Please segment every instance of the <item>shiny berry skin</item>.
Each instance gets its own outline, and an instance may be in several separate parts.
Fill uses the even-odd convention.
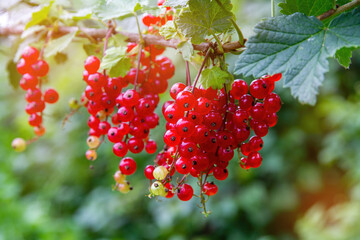
[[[189,111],[186,117],[185,118],[190,121],[194,123],[196,125],[198,125],[202,123],[203,121],[203,115],[196,111]]]
[[[104,122],[100,122],[98,126],[99,132],[103,135],[107,134],[109,130],[111,127],[110,123],[106,122],[108,121],[102,121]]]
[[[119,120],[123,122],[127,122],[131,121],[134,117],[134,111],[129,107],[123,106],[119,108],[117,113],[118,117]]]
[[[16,138],[12,141],[11,145],[14,150],[14,151],[18,152],[22,152],[25,151],[27,145],[26,141],[22,138]]]
[[[180,143],[181,139],[180,135],[179,135],[175,129],[169,129],[171,130],[167,130],[164,135],[164,142],[169,146],[176,146]]]
[[[95,150],[92,150],[90,149],[86,151],[85,155],[87,159],[87,160],[91,161],[95,161],[97,158],[97,154]]]
[[[181,157],[177,159],[175,163],[175,168],[178,173],[182,174],[186,174],[190,173],[192,166],[189,159]]]
[[[248,143],[244,143],[246,142],[242,143],[240,149],[242,154],[246,156],[248,156],[248,155],[251,151],[250,144]]]
[[[165,179],[168,174],[169,173],[167,168],[163,166],[159,166],[155,168],[153,172],[153,177],[156,179],[161,181],[161,180]]]
[[[164,116],[167,122],[172,123],[176,123],[178,119],[182,117],[183,116],[183,112],[180,110],[176,104],[171,104],[166,108],[164,112]]]
[[[218,189],[218,187],[213,183],[215,182],[206,182],[203,187],[203,191],[206,195],[211,196],[215,195],[217,193]]]
[[[178,92],[176,99],[176,104],[179,108],[180,110],[184,111],[188,111],[192,109],[195,105],[196,100],[193,94],[189,91],[183,91],[179,93]]]
[[[251,83],[249,88],[250,94],[254,97],[258,99],[262,99],[266,97],[269,92],[268,86],[267,85],[265,81],[261,79],[256,79],[258,80],[255,80]]]
[[[223,121],[223,119],[220,113],[218,112],[212,111],[204,117],[204,125],[206,125],[209,129],[214,130],[218,130],[221,125]]]
[[[216,179],[219,180],[225,180],[228,176],[228,170],[225,168],[215,167],[213,170],[213,174]]]
[[[51,89],[47,89],[44,94],[44,100],[46,103],[50,103],[51,104],[57,102],[59,98],[59,96],[58,92],[54,89],[50,88]]]
[[[26,62],[25,59],[22,58],[18,61],[17,66],[17,71],[21,74],[23,75],[27,73],[32,73],[32,70],[31,65]]]
[[[42,77],[46,76],[49,70],[49,66],[47,62],[43,60],[38,60],[38,61],[31,65],[32,70],[33,74],[37,76]]]
[[[176,129],[178,133],[181,137],[191,137],[192,135],[195,131],[195,124],[193,122],[189,121],[185,118],[181,118],[177,121],[176,125]]]
[[[144,25],[149,27],[151,24],[155,24],[156,22],[156,17],[150,14],[144,14],[142,20],[144,24]]]
[[[29,74],[27,73],[25,73],[22,77],[19,84],[20,84],[20,86],[23,90],[34,89],[35,89],[38,84],[39,81],[37,77]]]
[[[192,140],[197,143],[205,143],[209,138],[209,128],[204,125],[196,125],[195,127],[195,131],[192,137]]]
[[[28,46],[23,50],[22,57],[28,64],[31,64],[36,62],[36,61],[39,57],[39,52],[36,48],[29,46]]]
[[[242,109],[247,111],[251,109],[254,103],[254,100],[252,96],[248,94],[246,94],[242,96],[239,100],[239,107]]]
[[[208,101],[208,99],[204,97],[201,97],[197,99],[197,103],[195,107],[195,111],[199,112],[201,114],[208,114],[210,112],[211,108],[211,103],[209,99]]]
[[[263,121],[266,115],[266,110],[265,112],[264,105],[261,103],[257,103],[256,105],[251,108],[250,113],[251,116],[254,120],[259,121]]]
[[[248,165],[253,168],[257,168],[261,165],[262,161],[262,157],[261,157],[260,153],[256,152],[252,152],[250,153],[249,154],[247,160],[247,165]]]
[[[228,147],[229,148],[226,148],[220,147],[218,151],[218,155],[221,160],[224,161],[230,161],[234,156],[234,150]]]
[[[265,117],[264,122],[270,127],[272,127],[276,125],[277,123],[278,118],[276,113],[267,113]]]
[[[134,106],[138,103],[139,99],[139,95],[136,91],[132,89],[127,89],[123,94],[122,101],[124,105],[130,107]]]
[[[35,88],[33,89],[28,89],[26,94],[25,97],[26,101],[31,102],[35,101],[39,101],[41,100],[42,94],[40,90],[41,89]]]
[[[187,158],[190,158],[197,154],[197,144],[193,142],[187,142],[183,141],[182,143],[181,141],[179,148],[179,152],[180,156]]]
[[[240,109],[238,109],[237,111],[236,109],[234,116],[233,114],[233,119],[232,119],[236,127],[240,127],[248,123],[248,119],[250,115],[249,115],[248,111]]]
[[[32,114],[29,116],[28,123],[29,121],[29,125],[34,126],[32,127],[39,126],[42,122],[42,117],[40,115],[36,114]]]
[[[46,131],[45,127],[44,127],[41,125],[37,126],[36,127],[35,125],[34,130],[35,135],[39,136],[39,137],[44,135]]]
[[[128,140],[128,146],[129,150],[133,153],[140,153],[144,148],[144,144],[143,140],[138,138],[132,137]]]
[[[183,91],[185,89],[186,85],[182,83],[176,83],[171,87],[170,92],[170,96],[175,100],[178,94],[179,93]]]
[[[95,56],[89,56],[85,61],[84,66],[88,73],[91,74],[95,73],[99,70],[100,64],[100,60]]]
[[[177,192],[177,194],[178,198],[182,201],[189,201],[193,196],[193,188],[188,184],[184,184],[180,186]]]
[[[151,154],[155,153],[157,149],[157,145],[155,141],[153,140],[148,140],[145,146],[145,149],[147,153]]]
[[[239,80],[235,80],[232,85],[232,90],[231,88],[230,93],[235,99],[239,99],[245,94],[247,94],[248,90],[248,84],[243,80],[237,79]]]
[[[107,135],[107,136],[110,142],[115,143],[119,142],[123,139],[123,135],[120,132],[117,127],[112,127],[108,130]]]
[[[264,100],[264,106],[265,110],[271,113],[278,112],[280,110],[281,106],[281,100],[279,96],[275,93],[270,93]]]
[[[164,197],[169,198],[171,198],[176,194],[173,192],[172,191],[174,187],[172,184],[168,183],[167,182],[164,186],[165,188],[166,193],[167,191],[167,195]]]
[[[91,150],[92,149],[96,148],[100,145],[100,141],[98,137],[94,136],[89,136],[87,139],[87,144]]]
[[[260,137],[263,137],[267,135],[268,131],[269,128],[267,124],[262,122],[258,122],[257,125],[256,123],[253,129],[255,134]]]
[[[120,170],[122,174],[126,175],[130,175],[134,173],[135,172],[137,167],[136,163],[133,158],[127,157],[121,160],[119,164],[119,170]]]
[[[153,174],[155,167],[151,165],[147,165],[145,168],[144,173],[146,178],[151,180],[154,179],[156,178],[154,177]]]
[[[127,153],[128,152],[128,148],[125,142],[118,142],[113,145],[113,152],[116,156],[120,157],[124,157]]]
[[[249,145],[250,151],[256,151],[256,152],[261,150],[263,146],[264,143],[262,139],[260,139],[262,138],[258,136],[255,136],[251,137],[249,141]]]

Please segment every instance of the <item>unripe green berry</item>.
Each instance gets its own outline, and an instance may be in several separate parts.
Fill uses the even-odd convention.
[[[21,138],[16,138],[12,141],[11,145],[13,149],[17,152],[22,152],[26,149],[26,145],[27,145],[25,140]]]
[[[166,196],[166,192],[164,186],[160,181],[155,181],[157,182],[154,182],[151,186],[150,190],[151,194],[155,195],[156,196]]]
[[[118,186],[118,190],[122,193],[126,194],[127,193],[131,190],[132,190],[132,187],[131,187],[129,182],[127,181],[126,180],[123,184],[119,184]]]
[[[114,178],[117,183],[122,184],[125,182],[126,177],[127,176],[123,174],[119,171],[116,171],[115,175],[114,173]]]
[[[167,168],[163,166],[159,166],[155,168],[153,172],[153,175],[156,180],[160,180],[160,181],[164,179],[167,176],[168,172]]]
[[[89,147],[89,148],[93,149],[98,147],[100,144],[100,139],[98,137],[94,136],[89,136],[87,139],[87,144]]]
[[[79,101],[74,98],[71,98],[69,101],[69,107],[74,110],[78,109],[80,106],[78,102]]]

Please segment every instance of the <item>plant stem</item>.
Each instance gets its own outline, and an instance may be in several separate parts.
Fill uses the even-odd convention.
[[[140,27],[138,18],[136,13],[134,11],[133,15],[134,14],[136,20],[139,36],[140,40],[140,44],[144,44],[145,43],[142,35]]]
[[[137,63],[137,69],[135,79],[134,85],[134,89],[136,92],[136,88],[138,80],[139,73],[140,69],[141,60],[142,50],[142,46],[144,46],[140,43],[138,56]]]
[[[194,90],[198,81],[198,80],[205,65],[207,59],[210,53],[211,49],[210,47],[207,51],[201,66],[196,77],[192,87],[192,92],[194,92]]]
[[[214,37],[218,45],[220,52],[224,53],[224,48],[223,50],[222,44],[219,38],[215,35],[213,31],[211,31],[212,36]]]
[[[189,62],[187,61],[185,61],[186,65],[186,84],[187,86],[191,86],[191,80],[189,66]]]
[[[111,26],[109,21],[109,23],[108,30],[106,34],[105,39],[103,51],[103,56],[105,56],[108,45],[108,41],[110,37],[113,32],[114,29],[112,25]]]
[[[334,9],[330,9],[330,10],[322,14],[317,17],[320,20],[324,20],[332,16],[337,15],[341,13],[356,7],[360,5],[360,0],[355,0],[351,2],[350,2],[339,7],[335,10]]]

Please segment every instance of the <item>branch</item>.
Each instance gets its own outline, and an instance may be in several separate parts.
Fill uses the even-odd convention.
[[[67,34],[71,32],[78,31],[77,36],[80,37],[89,38],[89,36],[95,39],[99,40],[103,39],[106,35],[107,29],[82,28],[66,26],[59,26],[55,33],[54,31],[52,37],[59,37],[63,35]],[[163,37],[154,35],[142,34],[146,46],[147,45],[157,45],[177,49],[177,47],[181,40],[176,39],[166,40]],[[17,26],[0,27],[0,36],[16,35],[20,35],[24,30],[24,26],[20,25],[15,25]],[[245,46],[238,42],[229,42],[222,45],[224,52],[231,52],[243,47]],[[134,33],[119,31],[115,31],[114,33],[121,34],[128,38],[127,41],[130,42],[139,42],[140,37],[138,33]],[[214,45],[210,42],[205,42],[197,45],[193,44],[194,49],[200,51],[204,52]],[[222,54],[222,53],[218,46],[214,47],[216,54]]]
[[[337,15],[343,12],[351,9],[356,7],[356,6],[360,5],[360,0],[354,0],[335,9],[331,9],[326,12],[322,14],[317,17],[319,20],[323,20],[328,18],[334,15]]]

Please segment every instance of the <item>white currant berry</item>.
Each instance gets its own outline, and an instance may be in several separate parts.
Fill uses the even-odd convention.
[[[89,147],[89,148],[93,149],[98,147],[100,144],[100,139],[98,137],[94,136],[89,136],[87,139],[87,144]]]
[[[126,194],[127,193],[131,190],[132,190],[132,187],[130,186],[130,182],[126,181],[123,183],[118,185],[118,190],[122,193]]]
[[[126,175],[122,174],[120,171],[116,171],[113,177],[114,177],[115,181],[120,184],[123,184],[124,183],[126,179]]]
[[[167,193],[166,192],[164,186],[160,181],[157,181],[155,182],[151,185],[150,191],[151,193],[152,194],[156,196],[166,196]]]
[[[153,172],[153,175],[156,180],[160,180],[160,181],[164,179],[168,174],[168,171],[166,167],[163,166],[159,166],[155,168]]]
[[[13,149],[17,152],[23,152],[26,148],[27,145],[25,140],[22,138],[16,138],[12,141],[11,145]]]
[[[94,150],[88,149],[90,150],[87,150],[85,154],[86,158],[90,161],[93,161],[97,159],[97,154],[95,150]]]

